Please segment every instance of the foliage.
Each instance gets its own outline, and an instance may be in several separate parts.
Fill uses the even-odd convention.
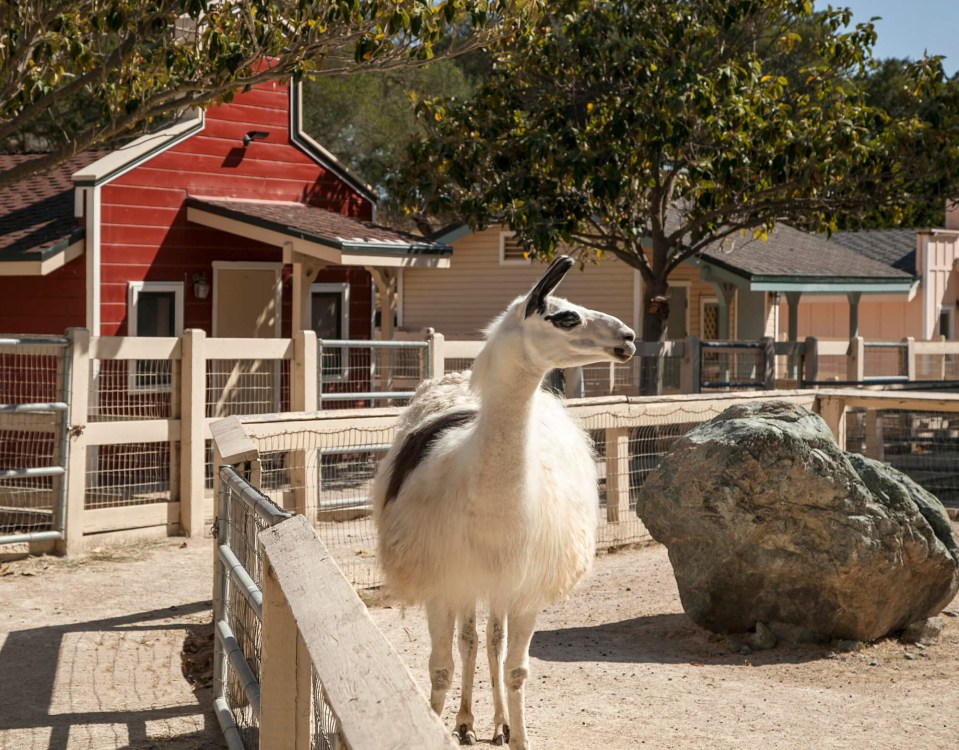
[[[412,101],[417,97],[430,96],[469,98],[472,86],[461,64],[461,58],[435,60],[425,66],[398,68],[346,77],[326,77],[304,84],[304,129],[320,142],[355,174],[371,185],[381,197],[377,214],[381,221],[395,225],[402,224],[403,214],[393,207],[386,189],[387,180],[406,145],[418,128]]]
[[[483,0],[197,0],[5,0],[0,6],[0,144],[30,132],[46,139],[50,154],[0,174],[0,185],[9,184],[33,171],[49,167],[78,151],[99,145],[146,123],[213,100],[227,99],[237,90],[262,81],[291,76],[306,77],[419,64],[433,57],[437,44],[449,54],[470,49],[512,29],[517,8],[535,7],[535,1]],[[89,110],[76,117],[64,117],[76,104]],[[450,46],[451,31],[466,28],[470,34],[454,36]]]
[[[402,177],[394,183],[410,211],[454,212],[476,229],[501,220],[517,231],[534,253],[550,255],[561,241],[579,249],[583,261],[612,254],[640,271],[644,280],[644,339],[660,339],[669,310],[663,302],[669,273],[683,261],[724,242],[763,240],[776,221],[786,220],[813,230],[833,231],[840,217],[870,214],[893,216],[912,198],[917,176],[908,159],[924,145],[925,127],[917,118],[894,119],[867,101],[851,77],[865,72],[876,35],[870,23],[851,26],[849,10],[815,11],[805,0],[650,0],[640,4],[616,0],[558,0],[535,32],[496,51],[492,76],[468,103],[436,99],[423,102],[419,109],[427,134],[411,143]],[[914,91],[937,85],[938,66],[935,60],[913,67]],[[943,159],[941,179],[954,181],[956,167]]]

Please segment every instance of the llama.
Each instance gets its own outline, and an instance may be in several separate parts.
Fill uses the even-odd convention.
[[[488,601],[487,647],[494,702],[494,744],[529,750],[524,714],[524,692],[529,670],[529,649],[538,609],[567,595],[589,571],[594,554],[598,504],[597,476],[591,442],[557,397],[539,387],[548,370],[603,361],[626,362],[635,353],[634,332],[617,318],[550,296],[574,263],[568,256],[557,257],[527,296],[517,298],[488,328],[486,342],[469,373],[457,373],[421,384],[400,420],[396,440],[378,469],[373,491],[379,555],[391,593],[406,605],[424,603],[431,642],[429,665],[432,709],[441,715],[452,679],[454,627],[459,624],[459,649],[463,673],[461,699],[455,733],[462,744],[473,744],[472,686],[477,653],[476,602]]]

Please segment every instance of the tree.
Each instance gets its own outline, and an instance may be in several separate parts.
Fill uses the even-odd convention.
[[[467,98],[470,94],[472,86],[457,59],[441,59],[424,66],[400,68],[345,77],[324,77],[304,85],[304,129],[318,140],[353,172],[373,187],[380,196],[377,215],[382,221],[398,227],[404,218],[402,211],[395,208],[387,191],[387,181],[407,144],[418,128],[412,98],[419,96]]]
[[[0,6],[0,144],[19,134],[34,133],[44,137],[51,151],[44,156],[0,173],[0,187],[54,165],[81,150],[103,144],[140,126],[191,107],[230,97],[235,91],[262,81],[286,77],[321,76],[420,64],[431,58],[438,43],[448,55],[471,49],[511,30],[518,21],[517,9],[535,8],[536,3],[505,0],[317,0],[43,0],[4,0]],[[469,35],[451,35],[450,31],[467,27]],[[81,106],[88,110],[84,115],[66,116]]]
[[[815,12],[806,0],[649,0],[641,4],[615,0],[559,0],[533,34],[520,37],[494,54],[494,73],[469,102],[429,100],[419,106],[427,134],[411,143],[397,188],[410,211],[452,211],[476,229],[500,221],[515,229],[534,254],[550,255],[561,241],[576,249],[584,261],[614,255],[643,275],[644,340],[658,340],[665,334],[667,277],[679,264],[715,244],[762,240],[778,220],[815,230],[835,230],[839,216],[894,213],[911,199],[919,177],[908,163],[911,154],[923,147],[924,124],[914,118],[899,121],[867,102],[853,78],[870,60],[875,33],[870,23],[850,27],[851,13],[844,9]],[[916,90],[932,84],[942,69],[932,61],[913,69]],[[940,181],[955,185],[956,163],[942,160]]]
[[[934,227],[943,225],[946,199],[954,197],[950,180],[951,164],[956,160],[959,141],[955,140],[959,119],[959,73],[948,79],[938,73],[939,57],[915,61],[890,58],[878,62],[857,80],[869,104],[880,108],[893,119],[902,121],[915,120],[921,123],[923,137],[913,148],[912,167],[919,176],[924,175],[912,189],[915,199],[904,203],[902,214],[890,223],[890,216],[881,214],[841,217],[840,228],[881,228],[889,226]],[[923,84],[917,91],[916,84],[921,78]],[[916,71],[923,66],[928,69],[922,73]]]

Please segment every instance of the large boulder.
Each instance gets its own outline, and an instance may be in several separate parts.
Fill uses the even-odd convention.
[[[766,623],[781,638],[804,641],[873,640],[940,612],[959,590],[959,549],[940,501],[902,474],[884,464],[840,450],[824,420],[806,409],[780,400],[736,405],[682,437],[645,482],[638,497],[638,513],[653,537],[667,547],[684,608],[696,623],[718,633],[750,631],[758,622]]]

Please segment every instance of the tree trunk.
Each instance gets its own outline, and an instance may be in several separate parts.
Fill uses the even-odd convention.
[[[669,314],[668,282],[664,274],[662,278],[656,278],[644,284],[643,297],[643,320],[642,341],[647,342],[660,342],[665,340],[666,331]],[[657,395],[661,392],[662,378],[661,358],[657,356],[649,356],[641,358],[640,369],[640,395]]]

